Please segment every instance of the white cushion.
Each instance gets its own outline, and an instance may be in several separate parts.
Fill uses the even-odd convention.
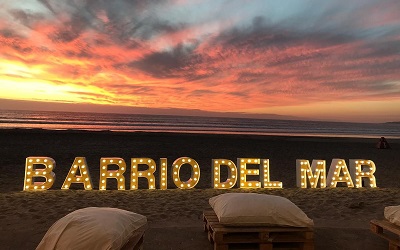
[[[283,197],[264,194],[248,193],[226,193],[210,198],[209,203],[214,210],[221,224],[229,226],[282,226],[305,227],[313,226],[313,222],[302,210],[289,200]]]
[[[389,207],[385,207],[384,212],[384,216],[387,220],[396,225],[400,226],[400,206],[387,206]]]
[[[147,227],[147,220],[145,216],[131,212],[115,208],[109,208],[90,207],[74,211],[55,222],[49,229],[36,249],[38,250],[61,249],[87,250],[88,249],[119,249],[125,245],[129,240],[139,241]]]

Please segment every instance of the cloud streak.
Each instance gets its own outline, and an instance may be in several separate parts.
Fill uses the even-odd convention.
[[[400,96],[400,4],[397,0],[374,1],[296,1],[292,7],[261,1],[252,1],[244,6],[242,1],[230,1],[224,4],[217,1],[81,1],[29,0],[3,3],[0,21],[0,55],[6,68],[0,72],[0,79],[17,82],[21,72],[33,82],[43,82],[57,86],[64,85],[76,90],[66,93],[83,102],[159,108],[184,108],[223,112],[264,110],[270,112],[275,107],[311,105],[339,99],[345,102],[394,100]],[[29,94],[18,99],[30,99]],[[65,101],[71,101],[66,94]],[[44,98],[52,100],[50,95]]]

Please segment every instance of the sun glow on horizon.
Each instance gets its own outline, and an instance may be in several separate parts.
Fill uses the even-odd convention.
[[[73,103],[85,102],[85,99],[80,96],[79,93],[84,93],[88,94],[97,92],[94,91],[102,92],[102,90],[89,85],[85,87],[72,83],[68,84],[63,82],[58,85],[51,81],[45,79],[52,76],[43,70],[41,66],[27,66],[20,62],[0,61],[0,75],[3,75],[0,79],[0,98],[20,100],[32,100],[51,101]],[[95,102],[94,103],[100,104],[104,102]]]
[[[259,109],[247,110],[240,110],[241,112],[257,114],[258,113],[274,113],[306,119],[314,119],[327,120],[340,121],[365,122],[376,123],[388,121],[395,121],[400,119],[400,100],[396,99],[391,99],[384,101],[380,100],[362,101],[329,101],[293,106],[285,106],[271,107]]]

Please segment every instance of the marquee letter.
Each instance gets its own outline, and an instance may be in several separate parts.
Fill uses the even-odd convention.
[[[167,158],[160,158],[160,164],[161,168],[160,175],[160,189],[162,190],[166,190],[167,188]]]
[[[117,186],[118,190],[125,190],[125,180],[124,175],[123,175],[126,170],[126,165],[125,161],[121,158],[101,158],[100,161],[100,177],[99,182],[100,190],[106,190],[107,188],[107,179],[110,178],[115,178],[117,181]],[[114,165],[118,166],[118,170],[108,170],[108,165]]]
[[[141,177],[146,178],[148,181],[148,188],[151,189],[155,189],[155,178],[154,173],[156,170],[156,165],[153,159],[147,158],[132,158],[131,161],[131,176],[132,174],[131,181],[131,190],[138,189],[138,178]],[[141,165],[146,165],[150,168],[146,169],[148,170],[138,171],[138,166]]]
[[[213,173],[212,176],[212,186],[216,189],[229,189],[233,187],[236,183],[237,179],[237,170],[236,166],[231,160],[221,159],[213,159],[212,162]],[[227,180],[221,183],[220,176],[220,170],[221,166],[226,166],[228,169],[228,175]]]
[[[260,159],[250,158],[238,158],[237,160],[238,164],[240,167],[240,188],[260,188],[262,184],[258,181],[247,181],[247,176],[250,175],[259,175],[260,172],[259,169],[247,169],[247,164],[260,164]]]
[[[344,159],[333,159],[328,173],[327,182],[331,184],[330,185],[331,189],[336,187],[338,182],[342,182],[346,183],[348,187],[354,187],[354,185],[351,177]],[[342,175],[340,174],[343,173]]]
[[[72,183],[81,183],[84,185],[84,189],[87,190],[92,190],[92,184],[91,179],[89,174],[89,170],[87,165],[85,157],[76,157],[63,184],[61,188],[62,189],[68,190],[70,187]],[[78,175],[78,171],[79,173],[81,175]]]
[[[194,187],[199,182],[200,174],[200,169],[198,163],[194,160],[188,157],[183,157],[176,159],[172,165],[173,180],[176,186],[181,189],[189,189]],[[180,176],[180,170],[183,164],[189,164],[191,167],[191,177],[186,181],[181,181]]]
[[[297,159],[296,162],[297,187],[303,188],[307,188],[307,184],[309,181],[311,189],[312,188],[317,188],[318,183],[319,181],[320,187],[321,188],[325,188],[326,186],[326,165],[325,160],[313,160],[312,163],[311,168],[308,160],[305,160]]]
[[[353,180],[356,184],[356,188],[362,188],[363,186],[362,178],[369,180],[369,186],[373,188],[376,188],[376,180],[374,174],[376,170],[376,167],[373,161],[369,160],[355,159],[350,159],[350,169]],[[369,169],[366,171],[364,170]]]
[[[52,158],[46,157],[27,157],[26,160],[25,171],[24,186],[23,190],[25,191],[32,190],[36,191],[41,190],[41,191],[49,189],[53,185],[55,178],[55,173],[52,171],[55,167],[56,163]],[[43,182],[35,182],[34,179],[38,177],[42,177],[46,180]],[[34,166],[41,165],[45,168],[38,168]]]
[[[264,188],[282,188],[282,182],[278,181],[270,181],[269,166],[269,159],[261,159],[261,161],[263,164],[263,178],[262,180],[260,175],[260,178]]]

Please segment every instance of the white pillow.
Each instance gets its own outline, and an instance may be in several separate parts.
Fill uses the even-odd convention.
[[[398,206],[389,206],[384,208],[384,216],[387,220],[396,225],[400,226],[400,205]]]
[[[124,210],[113,208],[88,207],[74,211],[55,222],[49,229],[36,249],[38,250],[61,249],[87,250],[88,249],[119,249],[125,245],[129,240],[138,242],[144,233],[147,226],[147,220],[145,216]]]
[[[313,222],[302,210],[289,200],[283,197],[264,194],[248,193],[226,193],[210,198],[209,203],[214,210],[221,224],[229,226],[282,226],[305,227],[313,226]]]

